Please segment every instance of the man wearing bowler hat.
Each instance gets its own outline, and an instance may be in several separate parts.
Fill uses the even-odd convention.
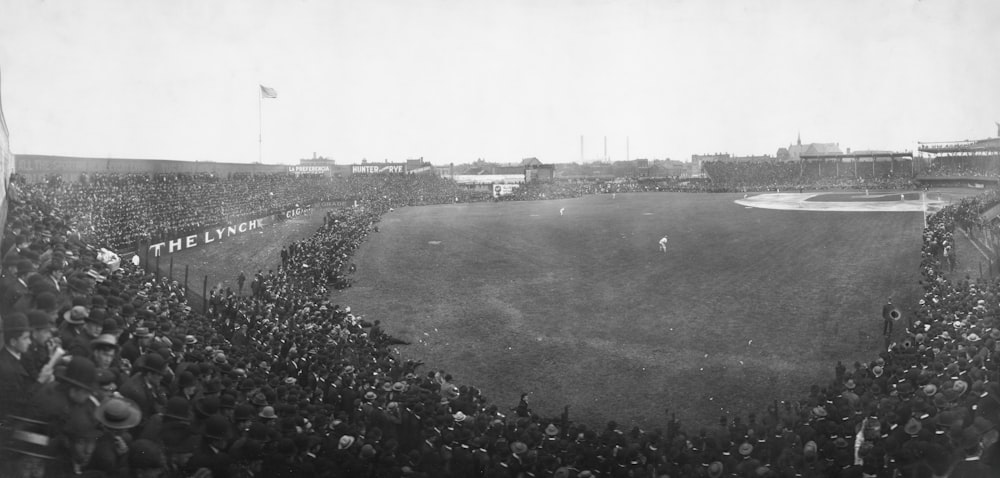
[[[14,311],[14,305],[24,296],[28,295],[30,289],[27,282],[30,275],[35,273],[35,266],[30,259],[21,259],[17,261],[17,270],[16,277],[12,280],[4,284],[4,292],[0,300],[0,313],[6,314]]]
[[[79,431],[91,427],[96,431],[98,426],[94,413],[98,404],[93,396],[97,383],[97,370],[92,361],[83,357],[72,357],[67,365],[57,370],[54,381],[42,386],[34,398],[34,410],[39,414],[38,418],[50,423],[52,436],[69,440],[67,427],[72,420]]]
[[[32,342],[27,353],[22,357],[22,361],[32,378],[42,383],[46,383],[52,379],[55,363],[62,357],[65,352],[61,350],[61,340],[53,335],[57,330],[52,316],[40,310],[30,310],[27,314]]]
[[[142,357],[142,364],[137,367],[138,371],[123,384],[120,390],[121,394],[137,403],[144,417],[151,417],[162,409],[166,401],[165,394],[161,387],[162,376],[166,367],[166,363],[163,357],[157,353],[148,353]]]
[[[144,324],[143,326],[137,327],[132,333],[132,337],[122,345],[121,356],[132,363],[136,363],[140,357],[149,352],[154,335],[148,325]]]
[[[28,405],[28,398],[33,390],[35,382],[22,363],[22,358],[28,351],[31,344],[30,330],[28,321],[24,314],[13,313],[3,317],[2,327],[4,344],[0,354],[0,415],[22,415]],[[1,424],[4,416],[0,416]]]
[[[82,333],[78,335],[70,342],[66,344],[66,350],[69,355],[82,356],[90,357],[92,351],[91,342],[99,337],[103,329],[104,322],[107,317],[104,309],[94,308],[87,315],[82,326]]]
[[[228,453],[229,445],[229,439],[231,435],[230,422],[223,415],[213,414],[206,419],[201,441],[187,465],[188,472],[192,472],[202,468],[206,468],[212,471],[212,477],[223,477],[228,476],[228,470],[232,460]]]
[[[62,343],[68,345],[73,342],[76,338],[84,333],[83,329],[85,321],[89,313],[88,308],[83,305],[76,305],[62,314],[63,322],[59,327],[58,334]]]

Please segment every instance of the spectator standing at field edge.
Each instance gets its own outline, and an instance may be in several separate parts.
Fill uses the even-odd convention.
[[[238,290],[238,294],[242,296],[242,290],[244,286],[246,280],[246,276],[244,272],[244,271],[241,270],[237,278]]]
[[[888,347],[891,342],[891,337],[893,330],[893,311],[897,310],[893,304],[890,297],[882,309],[882,315],[884,320],[883,327],[883,333],[885,344],[885,348],[888,349]]]

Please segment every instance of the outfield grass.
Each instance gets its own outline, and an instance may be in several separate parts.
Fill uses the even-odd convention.
[[[567,403],[574,419],[597,425],[614,418],[624,425],[661,426],[666,407],[691,426],[713,424],[721,413],[761,411],[773,400],[802,398],[811,384],[832,379],[835,362],[873,359],[882,345],[880,307],[891,294],[901,306],[917,302],[921,218],[919,214],[750,210],[732,203],[743,195],[665,193],[586,197],[572,200],[433,206],[400,209],[383,217],[381,233],[373,234],[356,255],[355,287],[333,295],[333,300],[382,323],[389,332],[414,343],[399,349],[403,357],[424,360],[428,369],[446,369],[459,383],[477,385],[502,408],[514,407],[521,391],[531,392],[531,406],[542,415],[557,415]],[[234,286],[236,273],[276,267],[281,246],[312,234],[322,222],[322,210],[208,247],[175,253],[174,277],[183,281],[184,264],[190,265],[190,286],[199,294],[205,274],[210,286]],[[660,253],[656,242],[664,233],[670,236],[668,254]]]
[[[452,373],[459,383],[476,385],[503,408],[514,406],[521,391],[530,392],[533,409],[544,415],[557,415],[569,403],[573,418],[597,425],[614,418],[623,425],[660,426],[667,408],[693,426],[713,424],[721,413],[761,411],[773,400],[801,398],[811,385],[832,379],[834,363],[872,360],[882,346],[880,307],[891,294],[899,305],[914,304],[919,293],[918,278],[921,218],[915,213],[814,212],[747,209],[732,202],[743,195],[674,193],[595,196],[569,200],[402,208],[383,217],[380,234],[374,234],[356,255],[355,287],[335,296],[335,301],[353,306],[368,319],[381,319],[389,333],[414,342],[400,353]],[[671,236],[667,254],[659,252],[656,241],[664,234]]]

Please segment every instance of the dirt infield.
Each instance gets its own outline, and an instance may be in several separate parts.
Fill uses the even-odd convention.
[[[818,196],[829,196],[829,193],[769,193],[746,197],[735,202],[746,207],[781,210],[853,212],[918,212],[922,211],[935,212],[949,203],[950,198],[937,194],[928,194],[924,195],[909,193],[890,192],[870,194],[855,192],[839,194],[844,197],[843,201],[826,200],[820,201],[810,201]],[[863,198],[872,198],[868,202]]]

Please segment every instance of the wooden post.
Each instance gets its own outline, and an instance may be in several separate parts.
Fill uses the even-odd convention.
[[[208,277],[207,274],[204,278],[203,287],[203,314],[207,314],[207,308],[208,302],[207,289]]]
[[[188,287],[188,283],[189,265],[185,265],[184,287],[184,291],[185,297],[187,297],[189,289]]]
[[[171,256],[169,264],[169,278],[172,282],[173,280],[173,256]]]
[[[158,254],[156,257],[155,272],[154,276],[158,279],[159,278],[160,270],[160,257]]]
[[[145,253],[145,260],[143,263],[143,267],[144,271],[148,272],[149,270],[149,247],[147,246]]]

